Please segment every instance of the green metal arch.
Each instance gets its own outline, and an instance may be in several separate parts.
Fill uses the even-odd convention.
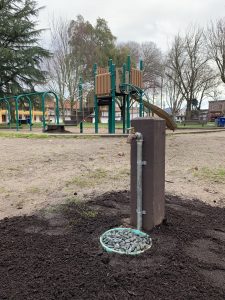
[[[38,92],[26,93],[15,96],[10,96],[2,98],[0,98],[0,101],[4,101],[7,102],[8,109],[8,113],[10,113],[10,104],[8,100],[15,100],[16,108],[16,126],[17,132],[19,129],[19,117],[18,113],[19,107],[19,100],[24,97],[25,98],[27,99],[29,103],[30,121],[30,130],[32,130],[32,105],[33,103],[31,98],[29,97],[37,95],[41,96],[41,102],[43,118],[42,124],[43,122],[43,128],[44,130],[46,126],[45,115],[45,100],[46,96],[50,94],[54,95],[56,102],[56,120],[57,126],[59,123],[59,101],[58,97],[56,93],[52,91],[46,91],[44,92]],[[9,114],[10,118],[10,123],[11,121],[11,114]]]
[[[25,98],[27,99],[29,103],[29,107],[30,121],[30,132],[32,129],[32,103],[30,97],[29,98],[28,94],[20,94],[22,95],[18,95],[15,100],[16,106],[16,128],[18,132],[19,128],[19,119],[18,106],[19,106],[18,104],[20,99],[24,97]]]
[[[45,99],[48,94],[53,94],[56,100],[56,122],[58,126],[59,124],[59,105],[58,101],[59,103],[58,97],[56,93],[51,91],[46,91],[48,92],[43,92],[42,97],[42,112],[43,122],[42,120],[43,124],[43,131],[44,131],[46,126],[45,115]]]

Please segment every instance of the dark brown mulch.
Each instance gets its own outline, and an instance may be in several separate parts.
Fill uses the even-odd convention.
[[[225,209],[208,206],[196,200],[190,201],[184,201],[174,196],[167,196],[167,219],[164,224],[152,231],[153,246],[149,251],[137,257],[121,256],[104,253],[99,244],[99,237],[105,230],[122,224],[122,219],[129,217],[129,193],[125,191],[116,193],[106,194],[91,201],[86,205],[76,204],[63,205],[59,211],[48,213],[43,216],[19,217],[5,219],[0,222],[0,299],[39,299],[47,300],[56,299],[147,299],[211,299],[215,300],[225,299]]]

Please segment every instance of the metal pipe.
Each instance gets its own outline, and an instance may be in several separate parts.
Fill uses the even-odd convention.
[[[142,217],[143,213],[142,204],[142,168],[143,164],[142,157],[143,136],[140,132],[136,132],[135,134],[137,143],[137,211],[136,209],[137,215],[137,229],[140,230],[142,229]]]

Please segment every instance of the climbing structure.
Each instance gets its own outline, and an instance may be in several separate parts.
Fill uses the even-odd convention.
[[[29,124],[30,130],[32,130],[33,113],[34,105],[34,101],[33,97],[39,97],[40,101],[41,110],[42,116],[42,121],[43,131],[45,131],[46,125],[46,116],[45,107],[46,97],[50,95],[55,98],[55,122],[58,126],[59,124],[59,103],[58,96],[52,91],[43,91],[45,92],[40,92],[26,93],[14,96],[7,96],[9,97],[0,98],[0,103],[5,103],[7,109],[7,113],[8,125],[10,129],[12,121],[11,111],[13,111],[15,115],[15,119],[16,129],[18,131],[22,121],[25,121],[25,123]],[[29,110],[28,111],[28,119],[26,120],[20,120],[19,113],[19,105],[21,101],[28,103]]]
[[[149,99],[143,90],[143,64],[141,60],[139,69],[131,67],[131,62],[130,57],[128,55],[127,64],[124,64],[122,68],[116,68],[111,59],[107,68],[98,67],[96,63],[94,66],[94,93],[95,91],[94,99],[95,121],[95,133],[99,133],[98,132],[99,107],[107,105],[108,107],[108,133],[115,133],[115,108],[117,99],[120,99],[123,124],[123,131],[125,134],[130,126],[130,113],[131,101],[134,100],[139,102],[139,116],[143,118],[145,110],[153,112],[166,120],[167,127],[173,130],[176,128],[176,124],[170,117],[168,114],[158,107],[150,103]]]

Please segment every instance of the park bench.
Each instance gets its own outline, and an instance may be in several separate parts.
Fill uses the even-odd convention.
[[[30,124],[30,119],[19,119],[18,121],[19,125],[28,124]]]
[[[65,125],[63,124],[47,124],[46,126],[46,130],[45,128],[44,132],[57,132],[62,133],[60,132],[65,132]]]

